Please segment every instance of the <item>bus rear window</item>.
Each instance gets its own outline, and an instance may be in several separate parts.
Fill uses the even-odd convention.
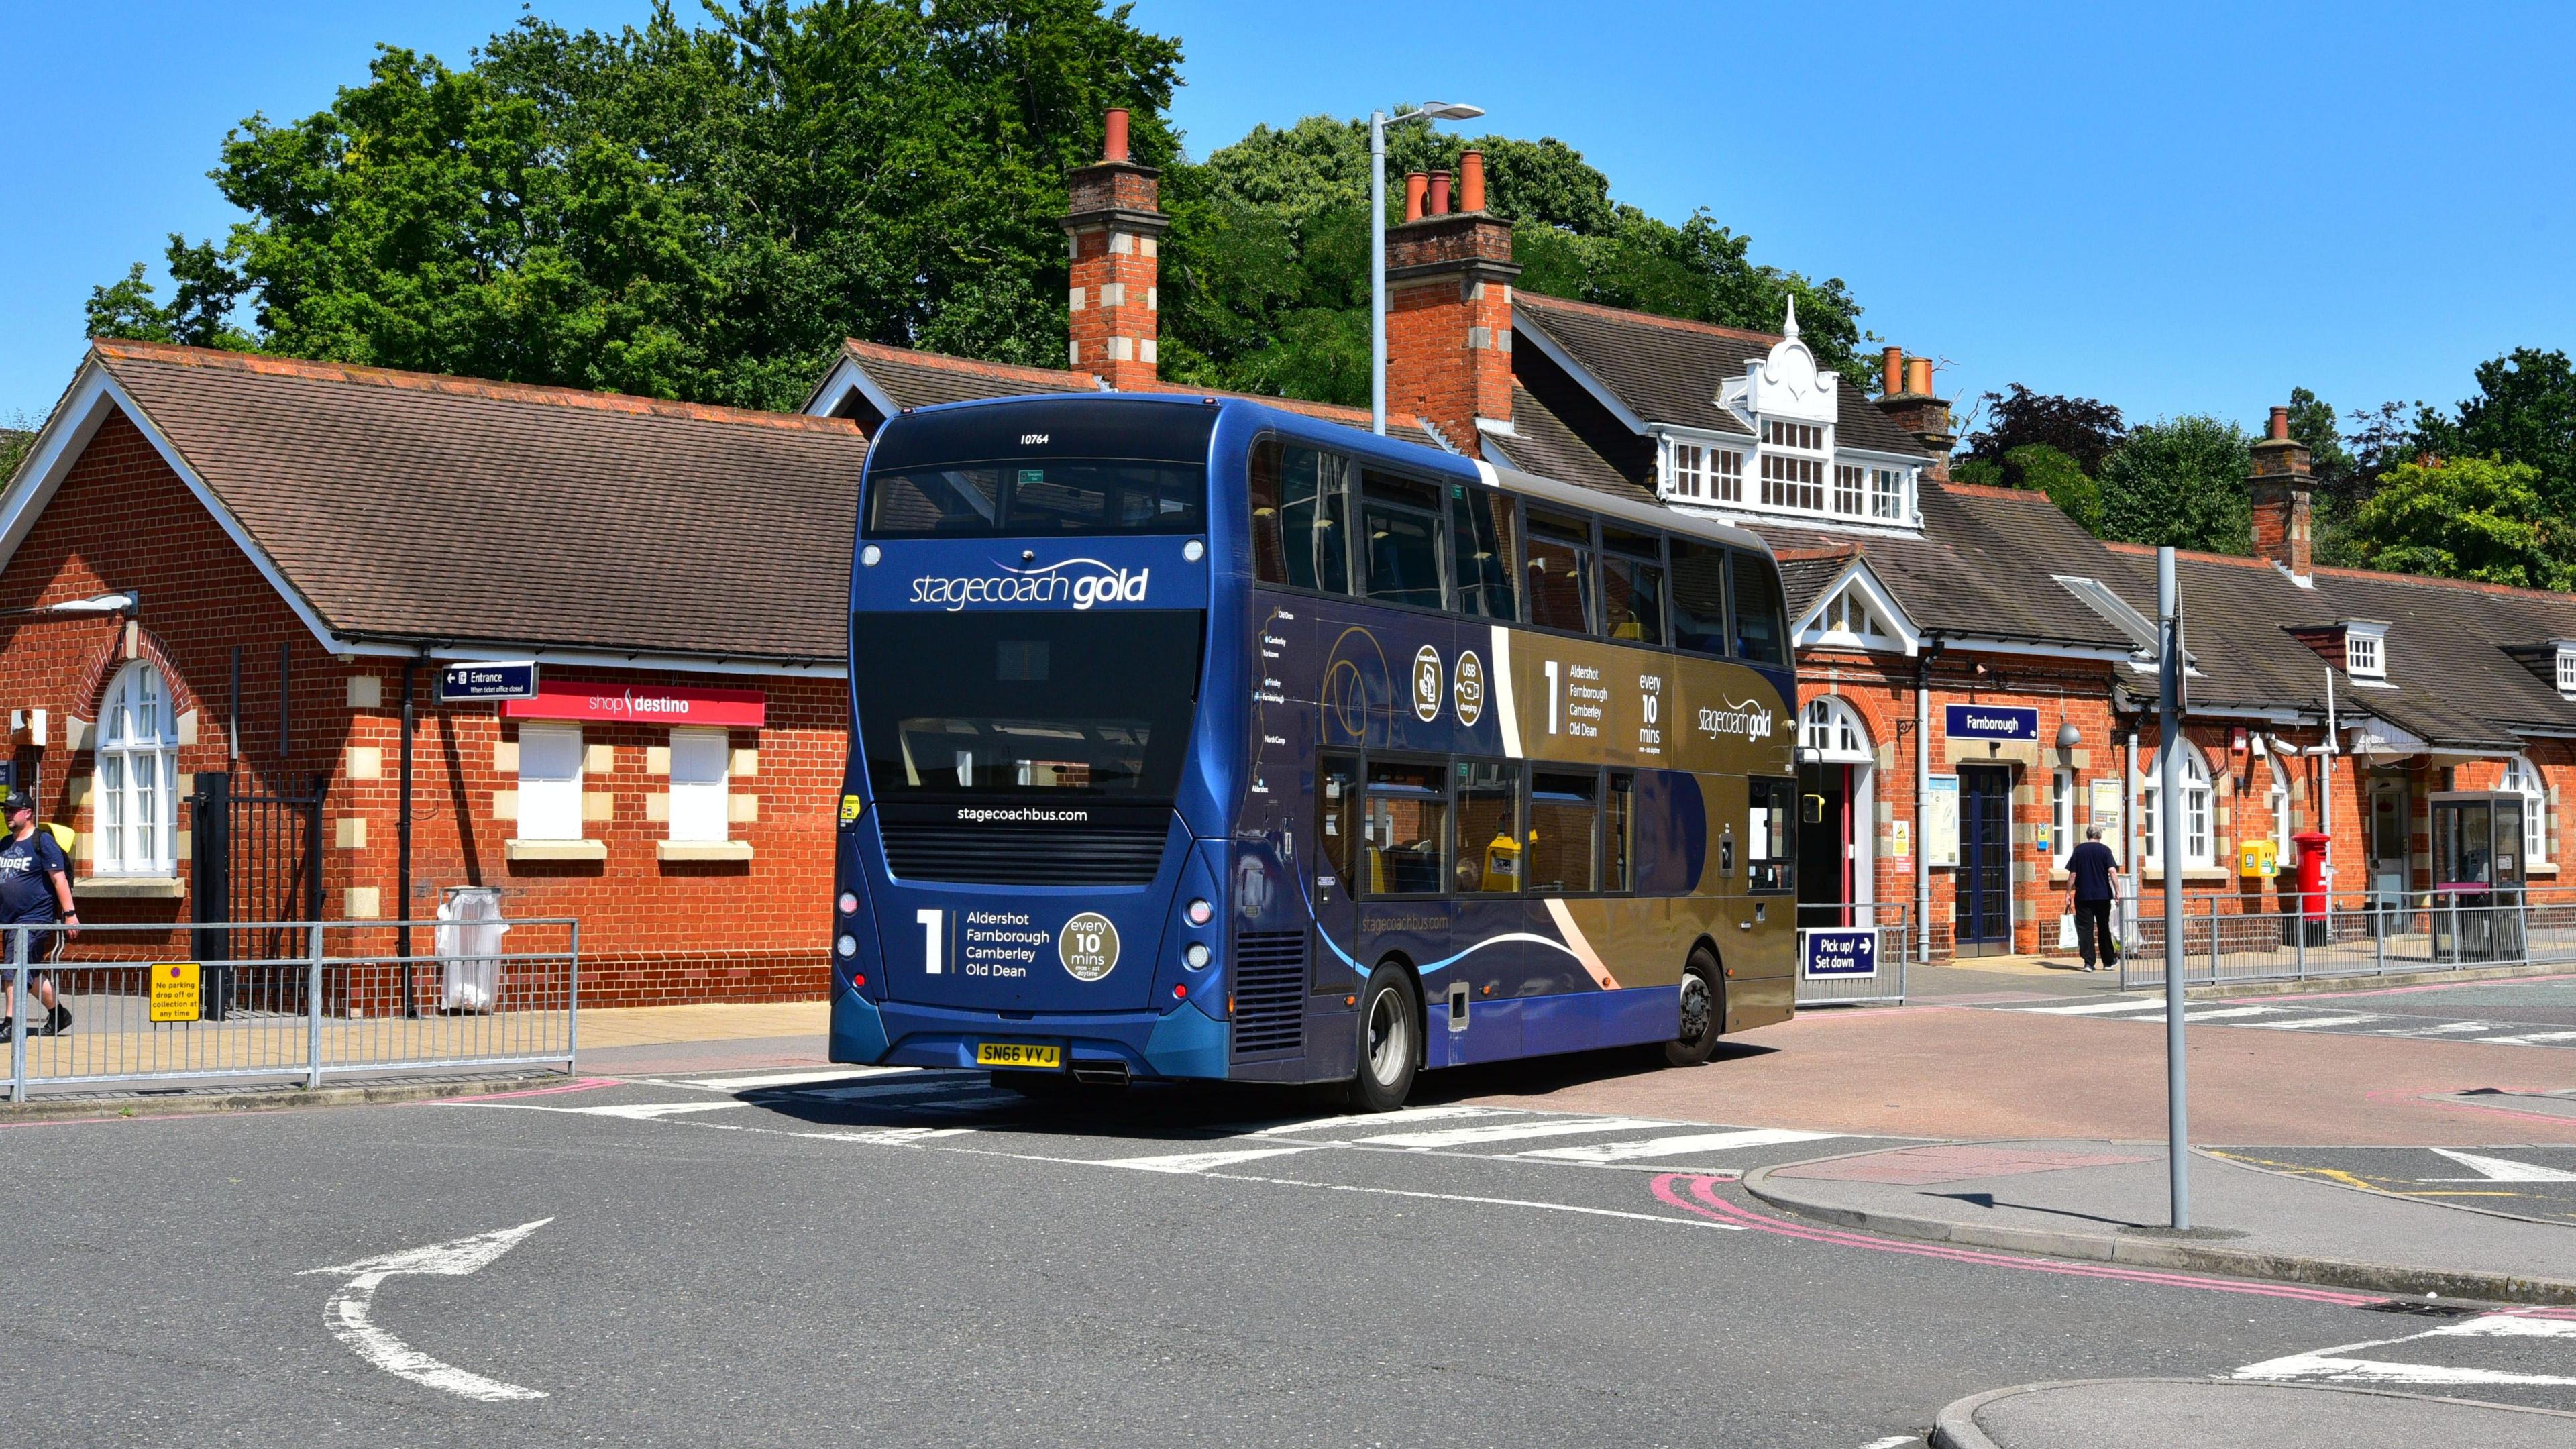
[[[1199,465],[1107,459],[1049,459],[1007,463],[966,463],[950,466],[917,466],[871,476],[865,533],[870,538],[945,536],[1032,536],[1137,533],[1180,534],[1203,532],[1205,527],[1205,468]]]

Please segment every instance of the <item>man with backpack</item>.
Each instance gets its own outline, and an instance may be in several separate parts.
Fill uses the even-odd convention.
[[[13,984],[23,942],[29,994],[40,998],[46,1011],[40,1020],[30,1014],[28,1035],[52,1036],[69,1030],[72,1013],[58,1002],[53,974],[32,969],[39,960],[49,965],[61,957],[65,931],[18,931],[11,927],[65,924],[76,935],[79,921],[69,882],[69,862],[49,831],[37,828],[35,802],[24,790],[12,789],[0,803],[0,817],[5,817],[9,833],[0,843],[0,936],[7,938],[0,959],[0,996],[6,996],[8,1014],[0,1017],[0,1044],[15,1036],[17,1002]]]

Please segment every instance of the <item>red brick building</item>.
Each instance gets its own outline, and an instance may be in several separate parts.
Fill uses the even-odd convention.
[[[0,504],[0,700],[11,712],[18,778],[40,781],[44,814],[78,830],[79,889],[92,917],[186,925],[206,917],[190,865],[204,789],[321,798],[320,871],[293,883],[334,920],[429,915],[449,886],[499,887],[512,914],[582,916],[591,1003],[823,996],[834,811],[846,747],[845,596],[855,488],[868,435],[898,411],[940,402],[1038,392],[1158,389],[1158,178],[1125,157],[1114,127],[1104,160],[1069,178],[1070,364],[1062,370],[985,363],[851,341],[795,417],[122,343],[98,343]],[[1794,328],[1767,335],[1518,293],[1508,223],[1484,211],[1480,165],[1471,155],[1452,211],[1446,181],[1407,186],[1417,212],[1390,231],[1390,432],[1407,440],[1753,527],[1781,558],[1802,665],[1803,898],[1820,913],[1856,904],[1920,914],[1937,953],[2056,950],[2067,929],[2062,857],[2094,822],[2126,863],[2155,859],[2153,556],[2086,536],[2040,495],[1949,482],[1950,415],[1925,361],[1889,348],[1878,398],[1819,368]],[[2346,899],[2431,885],[2426,796],[2443,788],[2511,788],[2528,798],[2531,877],[2553,885],[2566,851],[2559,792],[2576,777],[2576,601],[2557,595],[2311,566],[2306,457],[2276,415],[2249,477],[2260,558],[2181,561],[2194,667],[2181,829],[2190,890],[2231,910],[2277,909],[2286,883],[2238,873],[2237,845],[2328,829]],[[451,660],[537,659],[550,699],[507,709],[437,705],[431,681]],[[410,805],[401,784],[407,679],[413,708]],[[671,724],[677,702],[716,714],[714,728]],[[1285,403],[1357,428],[1363,411]]]

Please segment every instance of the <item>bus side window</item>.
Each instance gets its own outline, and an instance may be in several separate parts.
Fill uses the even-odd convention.
[[[1657,646],[1664,643],[1664,573],[1660,560],[1660,541],[1653,536],[1632,535],[1604,528],[1600,593],[1608,638]]]
[[[1528,623],[1575,632],[1590,633],[1592,576],[1588,526],[1578,520],[1552,517],[1531,511],[1527,567]]]
[[[1319,761],[1317,793],[1317,841],[1322,858],[1348,890],[1354,881],[1352,861],[1362,828],[1360,821],[1356,761],[1348,756],[1326,755]]]
[[[1597,777],[1591,774],[1532,772],[1525,853],[1527,890],[1551,893],[1589,893],[1595,890],[1595,832]]]
[[[1764,557],[1737,549],[1731,554],[1732,610],[1735,627],[1735,656],[1751,662],[1773,665],[1785,665],[1783,604],[1780,584],[1774,565]]]
[[[1260,582],[1337,593],[1348,593],[1347,534],[1349,459],[1265,438],[1253,451],[1249,471],[1256,573]]]
[[[1453,562],[1455,577],[1455,612],[1471,617],[1509,623],[1516,619],[1515,586],[1519,554],[1515,513],[1509,496],[1492,490],[1453,485],[1450,492]]]
[[[1635,889],[1633,866],[1634,776],[1615,772],[1609,777],[1604,809],[1604,891],[1625,892]]]
[[[1721,547],[1674,536],[1670,538],[1671,561],[1673,645],[1679,649],[1716,656],[1727,653],[1725,594],[1726,551]]]
[[[1363,475],[1363,556],[1366,572],[1366,595],[1372,600],[1431,608],[1442,608],[1444,594],[1440,565],[1440,523],[1438,494],[1432,486],[1369,471]]]
[[[1514,824],[1518,802],[1520,765],[1512,762],[1458,761],[1454,768],[1457,779],[1456,889],[1461,893],[1513,892],[1520,889],[1522,850]]]
[[[1747,889],[1754,892],[1786,892],[1793,889],[1793,823],[1791,813],[1795,807],[1796,789],[1794,780],[1756,778],[1747,782],[1749,805],[1746,843]]]
[[[1368,769],[1362,886],[1371,895],[1437,895],[1446,891],[1449,794],[1445,768],[1440,765],[1372,761]]]

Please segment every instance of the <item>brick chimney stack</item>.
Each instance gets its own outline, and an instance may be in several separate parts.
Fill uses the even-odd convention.
[[[2290,438],[2288,406],[2271,407],[2266,437],[2251,445],[2250,487],[2254,555],[2276,563],[2302,580],[2312,575],[2312,475],[2310,447]]]
[[[1070,245],[1069,366],[1092,373],[1115,389],[1150,387],[1157,378],[1158,300],[1158,245],[1170,222],[1159,209],[1159,172],[1129,159],[1129,112],[1121,108],[1107,111],[1102,161],[1068,173],[1069,213],[1062,222]]]
[[[1934,481],[1948,482],[1950,452],[1956,442],[1949,403],[1933,395],[1933,364],[1929,358],[1905,356],[1900,348],[1890,347],[1883,351],[1883,395],[1876,401],[1880,409],[1903,430],[1913,435],[1933,458],[1926,472]]]
[[[1388,391],[1390,412],[1411,411],[1429,421],[1454,447],[1471,456],[1481,456],[1479,420],[1509,428],[1511,415],[1512,284],[1521,270],[1512,260],[1512,224],[1485,212],[1484,156],[1472,149],[1461,156],[1457,197],[1465,207],[1452,213],[1450,177],[1445,171],[1431,174],[1422,215],[1412,216],[1414,190],[1408,177],[1408,221],[1388,231]]]

